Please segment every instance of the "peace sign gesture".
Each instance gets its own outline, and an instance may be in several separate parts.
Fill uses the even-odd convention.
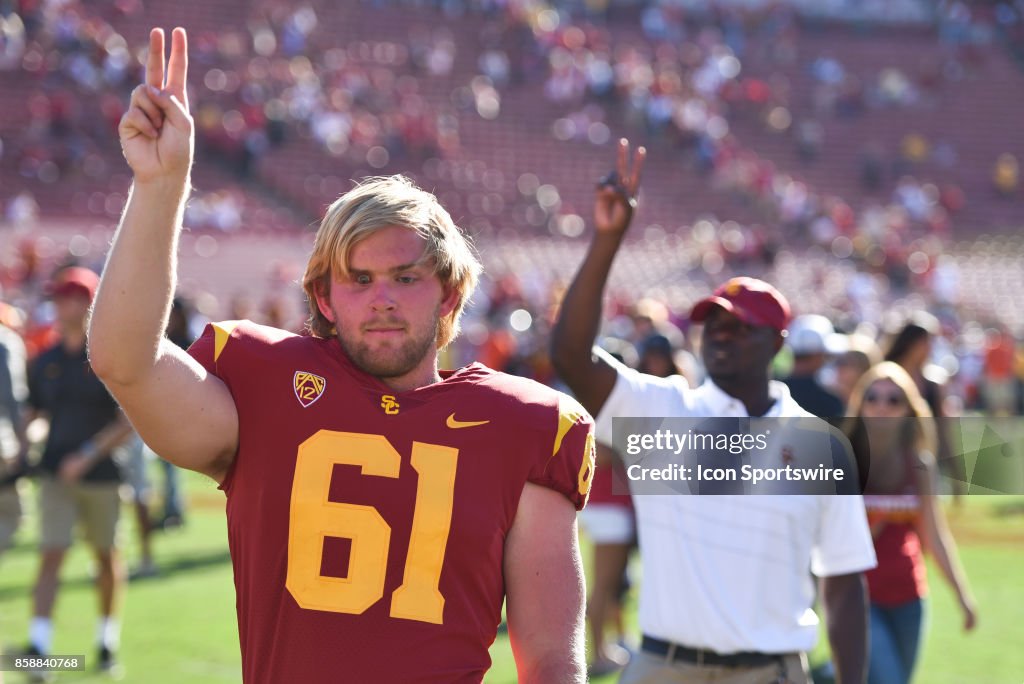
[[[631,171],[629,157],[629,142],[623,137],[618,144],[616,169],[598,183],[595,205],[595,227],[598,232],[619,235],[623,234],[629,226],[636,205],[640,177],[647,150],[642,146],[637,149],[633,157]]]
[[[123,154],[134,173],[136,182],[146,182],[168,177],[187,178],[191,164],[194,144],[193,122],[189,113],[186,86],[188,61],[186,31],[180,27],[173,30],[170,58],[165,67],[164,56],[164,31],[158,28],[151,29],[145,83],[133,89],[128,110],[119,123],[119,133]]]

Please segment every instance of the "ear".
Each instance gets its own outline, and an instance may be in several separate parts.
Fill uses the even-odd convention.
[[[448,316],[456,309],[462,298],[462,294],[454,287],[449,286],[444,288],[444,298],[441,303],[440,312],[440,317],[443,318]]]
[[[316,295],[315,297],[318,308],[322,316],[328,320],[332,324],[337,323],[330,305],[329,294],[330,285],[322,280],[315,288]]]
[[[785,343],[785,337],[782,332],[776,332],[774,337],[773,344],[773,357],[778,354],[781,350]]]

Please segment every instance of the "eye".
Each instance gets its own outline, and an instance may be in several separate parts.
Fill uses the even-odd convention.
[[[353,277],[353,282],[360,285],[366,285],[370,284],[371,280],[370,276],[365,274],[358,274]]]
[[[402,274],[397,277],[397,282],[404,284],[412,284],[418,280],[417,276],[410,274]]]

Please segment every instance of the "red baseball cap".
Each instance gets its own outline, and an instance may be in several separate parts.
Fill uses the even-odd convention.
[[[93,300],[100,281],[99,276],[88,268],[74,266],[61,270],[50,284],[49,291],[51,297],[69,296],[77,294],[86,296],[89,301]]]
[[[737,277],[728,281],[716,289],[712,295],[696,303],[691,312],[690,317],[693,322],[699,323],[704,321],[715,306],[719,307],[735,315],[747,324],[758,326],[766,326],[783,332],[791,321],[791,310],[788,302],[782,294],[770,284],[758,279],[747,277]]]

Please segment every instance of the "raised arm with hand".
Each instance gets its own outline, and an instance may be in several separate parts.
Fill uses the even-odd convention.
[[[612,263],[632,219],[642,167],[647,151],[642,147],[637,149],[630,164],[629,142],[623,138],[619,141],[616,170],[601,182],[597,190],[594,220],[595,232],[587,253],[564,297],[552,335],[551,354],[555,369],[587,410],[596,416],[613,389],[616,379],[616,371],[602,360],[593,356],[591,350],[600,326],[603,294]]]
[[[130,105],[119,126],[122,151],[134,175],[134,183],[102,277],[89,328],[89,350],[92,367],[113,394],[147,444],[168,461],[221,479],[232,461],[237,444],[237,413],[226,386],[163,336],[176,283],[176,255],[184,204],[187,198],[194,145],[193,122],[187,106],[187,35],[183,28],[173,30],[169,61],[164,61],[164,31],[152,29],[144,83],[132,92]]]

